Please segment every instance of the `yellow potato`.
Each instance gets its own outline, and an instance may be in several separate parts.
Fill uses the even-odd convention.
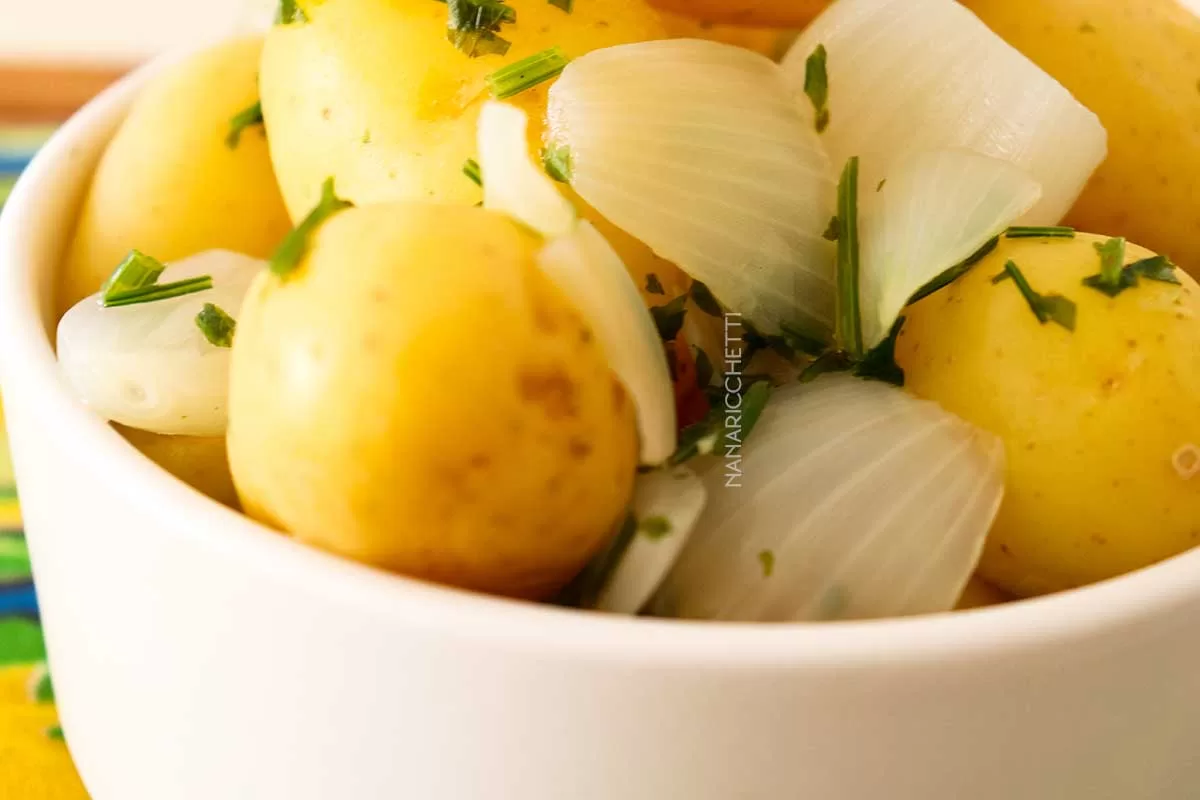
[[[226,451],[226,441],[223,437],[165,436],[114,424],[114,428],[132,445],[148,458],[173,475],[212,499],[233,508],[238,508],[237,494],[230,473]]]
[[[288,209],[298,219],[317,203],[324,178],[334,176],[339,194],[361,205],[400,200],[428,200],[473,204],[480,199],[479,189],[462,174],[463,163],[476,155],[478,111],[491,96],[485,78],[497,69],[556,45],[570,58],[616,44],[664,38],[666,33],[657,13],[640,0],[591,0],[576,3],[571,15],[543,0],[511,0],[518,21],[503,26],[501,35],[513,43],[507,55],[470,58],[447,41],[447,5],[427,0],[327,0],[309,9],[310,23],[276,26],[268,35],[261,71],[262,104],[270,133],[271,152]],[[548,82],[508,100],[529,113],[531,146],[539,152]]]
[[[630,501],[637,448],[633,406],[580,316],[535,265],[538,242],[503,215],[466,206],[400,203],[344,210],[319,228],[303,266],[284,282],[268,273],[252,288],[237,327],[231,377],[229,451],[234,478],[247,513],[315,545],[382,568],[467,588],[527,598],[546,598],[572,578],[608,536]]]
[[[145,86],[102,158],[89,189],[58,286],[59,314],[82,298],[95,292],[132,247],[166,261],[182,258],[207,249],[224,248],[264,258],[291,228],[271,167],[262,126],[247,129],[235,150],[225,144],[231,117],[256,101],[256,77],[262,45],[261,38],[229,41],[188,58],[159,75]]]
[[[661,15],[668,34],[672,38],[689,38],[709,40],[742,47],[762,54],[774,60],[780,59],[785,53],[795,37],[795,33],[777,28],[717,24],[689,16],[663,11]]]
[[[966,610],[1003,604],[1012,600],[1005,593],[974,575],[967,585],[959,599],[956,610]]]
[[[1035,3],[1006,0],[964,0],[988,25],[1071,90],[1079,100],[1098,114],[1109,133],[1109,154],[1066,221],[1082,230],[1102,230],[1131,239],[1171,257],[1194,276],[1200,275],[1200,242],[1195,213],[1200,177],[1200,20],[1177,0],[1045,0]]]
[[[1013,594],[1028,596],[1076,587],[1144,567],[1200,544],[1200,475],[1190,478],[1173,464],[1200,443],[1200,287],[1179,269],[1175,271],[1182,285],[1145,280],[1113,299],[1081,282],[1099,271],[1100,259],[1093,245],[1103,237],[1080,235],[1072,240],[1002,240],[999,247],[960,280],[908,309],[895,356],[907,375],[906,389],[1002,437],[1007,453],[1006,495],[986,546],[979,573],[984,579]],[[1014,281],[991,282],[1011,258],[1037,293],[1064,295],[1078,306],[1075,330],[1038,322]],[[1130,245],[1127,263],[1151,255],[1147,250]]]
[[[784,28],[802,28],[811,22],[833,0],[650,0],[651,4],[663,10],[715,23],[736,25]]]

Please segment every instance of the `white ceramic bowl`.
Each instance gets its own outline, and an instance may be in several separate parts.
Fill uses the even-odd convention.
[[[608,617],[490,599],[389,576],[304,548],[202,497],[152,465],[71,398],[57,372],[50,333],[53,277],[92,167],[146,71],[102,95],[68,124],[33,162],[0,218],[0,361],[8,421],[62,718],[69,744],[94,800],[470,800],[1119,800],[1197,797],[1200,786],[1200,552],[1088,590],[1002,608],[919,619],[815,626],[709,625]]]

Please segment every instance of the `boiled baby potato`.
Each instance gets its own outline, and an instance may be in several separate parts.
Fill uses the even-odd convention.
[[[585,322],[534,263],[538,242],[505,216],[468,206],[399,203],[345,210],[321,226],[301,267],[284,279],[265,273],[246,298],[233,347],[228,455],[246,513],[316,546],[397,572],[467,588],[525,598],[546,598],[571,579],[605,540],[629,503],[637,462],[634,409]]]
[[[59,282],[57,302],[60,315],[81,299],[95,292],[131,249],[136,248],[162,261],[176,260],[210,249],[226,249],[258,257],[267,256],[291,227],[271,167],[262,126],[245,129],[236,147],[227,146],[231,118],[256,101],[261,38],[228,41],[185,59],[153,78],[143,89],[101,159],[89,189]]]
[[[1101,230],[1126,237],[1171,257],[1194,276],[1200,275],[1200,238],[1195,210],[1200,189],[1200,34],[1200,19],[1176,0],[1044,0],[1035,4],[1000,0],[964,0],[988,25],[1064,85],[1085,105],[1097,114],[1108,131],[1108,156],[1067,218],[1067,223],[1084,230]]]
[[[1002,239],[997,249],[955,283],[910,307],[897,343],[896,360],[906,372],[906,389],[1003,438],[1008,466],[1005,498],[989,537],[979,571],[982,578],[1011,593],[1024,597],[1077,587],[1144,567],[1200,544],[1200,287],[1181,270],[1173,270],[1179,285],[1143,278],[1113,298],[1082,283],[1100,272],[1101,259],[1095,246],[1106,238],[1081,234],[1072,239]],[[1011,260],[1039,298],[1059,294],[1075,304],[1074,331],[1052,320],[1041,325],[1015,280],[994,280]],[[1126,264],[1152,256],[1149,250],[1129,245]],[[1057,318],[1070,322],[1064,305]]]
[[[476,203],[480,190],[462,174],[463,162],[477,155],[477,119],[483,103],[491,97],[486,78],[500,68],[557,45],[571,59],[602,47],[666,37],[659,15],[642,0],[589,0],[575,3],[570,14],[544,0],[511,0],[517,21],[503,25],[498,35],[512,43],[507,54],[470,57],[447,40],[448,5],[430,0],[327,0],[305,6],[309,21],[276,26],[268,35],[261,71],[262,104],[270,133],[271,152],[288,209],[298,219],[317,203],[324,178],[333,175],[340,195],[361,205],[400,200]],[[531,146],[539,151],[548,82],[508,99],[529,113]]]
[[[774,60],[780,60],[795,37],[795,33],[776,28],[764,27],[753,27],[713,23],[690,16],[663,11],[661,15],[668,34],[671,38],[687,38],[709,40],[737,46],[757,52]]]
[[[967,610],[988,607],[1003,604],[1012,600],[1004,592],[973,575],[956,604],[956,610]]]
[[[114,424],[114,428],[132,445],[148,458],[179,479],[211,498],[234,509],[238,507],[237,495],[230,473],[226,451],[226,439],[222,437],[165,436]]]
[[[814,19],[833,0],[650,0],[652,4],[663,10],[692,17],[712,23],[783,28],[802,28]]]

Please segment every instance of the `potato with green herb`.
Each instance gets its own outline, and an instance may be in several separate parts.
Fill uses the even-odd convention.
[[[504,215],[468,206],[399,203],[338,211],[318,227],[294,272],[262,275],[245,302],[234,342],[230,405],[229,454],[237,488],[247,513],[317,546],[385,569],[456,586],[518,597],[547,598],[568,582],[604,542],[628,506],[638,462],[634,407],[584,320],[534,262],[540,242]]]
[[[225,249],[257,257],[267,257],[290,226],[271,166],[262,125],[246,127],[233,147],[231,120],[256,102],[261,38],[231,40],[188,57],[152,78],[145,86],[102,157],[93,177],[59,281],[57,301],[60,314],[95,291],[134,247],[168,263],[206,250]]]
[[[1081,233],[1071,238],[1002,238],[995,250],[958,281],[910,307],[896,345],[896,360],[906,373],[906,389],[1003,438],[1007,452],[1006,496],[988,540],[979,573],[984,579],[1017,596],[1037,595],[1084,585],[1144,567],[1200,544],[1200,294],[1200,287],[1187,275],[1145,249]]]

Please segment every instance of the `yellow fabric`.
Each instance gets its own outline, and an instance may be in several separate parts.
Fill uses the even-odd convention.
[[[35,668],[22,666],[0,669],[0,797],[16,800],[88,800],[88,795],[74,769],[66,746],[61,738],[52,738],[48,733],[57,723],[56,708],[51,704],[34,703],[29,687]]]

